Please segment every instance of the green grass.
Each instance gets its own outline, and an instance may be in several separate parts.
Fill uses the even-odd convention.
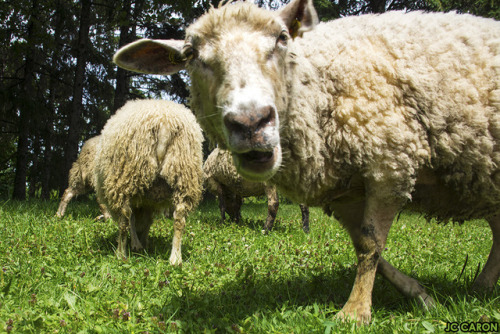
[[[215,203],[204,204],[189,217],[183,242],[183,266],[173,268],[169,263],[172,234],[172,222],[159,217],[152,228],[150,245],[146,253],[132,253],[128,260],[122,261],[115,258],[117,227],[111,222],[96,222],[93,218],[99,214],[97,205],[92,202],[71,202],[65,219],[54,218],[58,202],[0,202],[0,332],[27,333],[158,333],[168,332],[201,333],[223,332],[242,333],[352,333],[442,333],[446,323],[485,320],[500,322],[500,301],[496,293],[483,297],[469,295],[467,291],[479,265],[485,263],[491,244],[491,236],[487,224],[482,221],[469,222],[463,225],[427,223],[420,215],[405,213],[394,223],[384,256],[398,268],[416,278],[429,289],[438,302],[436,308],[428,312],[421,310],[415,301],[404,298],[386,281],[377,276],[374,290],[372,324],[358,329],[352,324],[336,323],[333,317],[347,300],[353,283],[356,266],[355,254],[345,231],[331,218],[326,216],[318,209],[311,209],[311,234],[302,233],[299,206],[281,203],[275,228],[268,236],[261,233],[266,213],[265,202],[254,200],[243,206],[243,223],[220,225],[218,209]]]

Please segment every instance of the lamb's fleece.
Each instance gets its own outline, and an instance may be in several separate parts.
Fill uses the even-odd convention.
[[[174,238],[170,260],[173,265],[182,263],[180,244],[186,216],[200,201],[202,189],[202,146],[203,138],[201,130],[190,110],[181,105],[169,101],[151,100],[137,100],[129,102],[109,119],[102,131],[97,153],[95,173],[98,197],[107,205],[114,220],[118,222],[120,228],[117,252],[118,257],[125,256],[126,234],[130,226],[132,249],[142,249],[146,244],[153,213],[172,207],[174,220]]]
[[[63,195],[59,206],[56,215],[60,218],[64,216],[66,211],[67,206],[73,197],[95,191],[94,180],[94,176],[95,156],[97,147],[99,140],[99,136],[95,136],[87,140],[83,145],[77,160],[73,164],[69,172],[68,182],[68,186]],[[109,214],[104,205],[99,205],[104,218],[109,218]]]

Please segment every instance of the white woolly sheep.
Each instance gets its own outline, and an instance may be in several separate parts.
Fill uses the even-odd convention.
[[[326,213],[333,213],[350,234],[358,259],[357,275],[349,299],[337,316],[341,319],[351,318],[365,323],[370,321],[374,278],[377,270],[407,296],[416,297],[430,307],[432,299],[418,282],[395,269],[381,256],[393,218],[406,206],[442,220],[487,219],[493,234],[493,245],[487,262],[474,284],[474,289],[491,289],[496,287],[500,269],[500,21],[452,13],[390,12],[385,14],[343,18],[314,26],[317,20],[311,0],[294,0],[277,12],[265,11],[250,3],[237,3],[210,10],[187,29],[185,41],[141,40],[126,46],[115,55],[114,61],[122,67],[146,73],[170,74],[186,67],[191,77],[191,106],[207,135],[221,147],[231,151],[239,173],[249,179],[274,183],[282,194],[296,202],[323,207]]]
[[[153,222],[153,213],[173,208],[174,233],[170,263],[176,265],[182,263],[181,250],[181,241],[186,216],[200,201],[202,190],[202,146],[203,138],[201,130],[192,113],[183,106],[169,101],[147,100],[129,101],[111,117],[103,128],[97,150],[95,172],[98,199],[108,207],[112,217],[119,225],[118,245],[116,253],[119,258],[126,256],[127,229],[130,229],[131,249],[142,250],[147,244],[150,227]]]
[[[94,180],[93,176],[95,163],[95,156],[96,150],[99,140],[99,136],[96,136],[89,139],[85,142],[77,159],[73,164],[69,172],[68,181],[68,187],[65,191],[61,199],[56,215],[61,219],[65,214],[67,206],[73,197],[89,193],[95,191]],[[109,219],[110,217],[109,213],[104,205],[100,204],[103,219]]]
[[[274,185],[268,185],[263,182],[253,182],[245,179],[240,176],[233,164],[231,153],[226,150],[222,150],[215,148],[207,158],[203,166],[204,178],[204,182],[206,189],[218,198],[221,215],[221,223],[225,222],[225,213],[227,212],[232,220],[238,223],[241,218],[241,205],[245,197],[266,195],[268,202],[268,215],[264,227],[266,232],[273,228],[279,205],[279,199],[278,194]],[[302,222],[303,229],[307,234],[309,231],[309,212],[308,207],[301,204]]]

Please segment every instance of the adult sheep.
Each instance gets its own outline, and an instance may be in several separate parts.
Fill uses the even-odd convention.
[[[266,232],[273,228],[279,205],[279,199],[278,194],[274,185],[270,185],[263,182],[253,182],[245,179],[239,175],[232,161],[232,157],[230,151],[215,148],[207,158],[203,166],[204,178],[204,182],[206,189],[218,197],[221,216],[221,223],[225,222],[225,213],[227,212],[232,220],[239,222],[241,218],[241,209],[243,198],[253,196],[261,196],[266,195],[268,202],[268,215],[264,227]],[[309,211],[307,206],[301,204],[302,222],[303,229],[307,234],[309,231]]]
[[[313,27],[317,20],[311,0],[294,0],[277,12],[264,11],[249,3],[238,3],[211,10],[187,28],[185,41],[141,40],[126,46],[115,55],[114,62],[125,68],[142,72],[168,74],[186,67],[191,77],[192,107],[206,133],[221,147],[231,151],[239,173],[252,180],[274,182],[280,192],[296,202],[323,207],[326,212],[334,214],[350,234],[358,259],[356,278],[349,299],[337,316],[369,323],[371,316],[371,295],[377,270],[407,296],[416,297],[427,305],[432,305],[432,299],[418,282],[395,269],[381,256],[391,224],[398,212],[407,205],[430,216],[461,221],[473,218],[486,218],[493,232],[493,245],[487,262],[474,284],[475,288],[494,289],[500,273],[500,24],[494,20],[453,13],[390,12],[386,14],[344,18]],[[304,37],[292,39],[297,34]]]
[[[126,257],[127,230],[130,229],[131,249],[140,250],[146,247],[150,228],[153,222],[153,213],[173,208],[174,232],[170,263],[176,265],[182,263],[181,250],[181,240],[187,214],[199,203],[202,191],[202,146],[203,138],[201,130],[190,110],[181,105],[169,101],[149,100],[137,100],[128,102],[109,119],[102,130],[96,156],[95,174],[98,199],[108,207],[112,217],[119,225],[118,245],[116,253],[119,258]]]
[[[69,172],[68,181],[68,187],[65,191],[61,199],[56,215],[60,218],[64,216],[69,202],[70,202],[73,197],[89,193],[95,191],[94,180],[95,153],[99,140],[99,136],[95,136],[87,140],[84,144],[77,159],[73,164]],[[106,219],[110,218],[109,213],[104,205],[100,204],[100,209],[102,213],[102,217]]]

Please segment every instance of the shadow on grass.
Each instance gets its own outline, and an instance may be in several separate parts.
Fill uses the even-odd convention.
[[[162,308],[155,310],[159,318],[169,314],[175,314],[175,318],[182,322],[183,329],[196,328],[204,328],[216,330],[221,330],[229,328],[236,323],[240,324],[249,318],[266,318],[270,321],[274,317],[287,311],[292,311],[302,308],[311,307],[315,304],[326,305],[329,313],[321,315],[327,319],[332,319],[336,312],[340,310],[347,300],[354,281],[356,266],[335,269],[333,273],[329,272],[293,275],[286,279],[275,279],[271,276],[265,276],[253,277],[251,267],[247,268],[239,275],[217,288],[210,288],[208,283],[206,289],[191,290],[188,285],[182,288],[182,294],[171,291],[167,292],[166,301]],[[388,281],[377,275],[373,296],[373,311],[382,310],[389,313],[405,314],[412,311],[418,301],[403,297]],[[497,293],[480,296],[467,293],[463,285],[459,282],[449,281],[427,277],[419,277],[426,286],[431,287],[431,295],[435,291],[439,291],[437,298],[439,303],[446,307],[455,299],[469,301],[477,299],[485,301],[497,298]]]
[[[166,233],[162,231],[158,232],[150,233],[149,237],[148,244],[143,251],[132,251],[130,247],[130,235],[127,240],[127,248],[130,253],[130,256],[146,254],[156,259],[167,260],[170,258],[172,246],[172,233]],[[114,255],[117,246],[118,232],[117,227],[115,231],[110,233],[95,235],[93,238],[93,249],[100,250],[105,254]],[[192,250],[189,244],[182,243],[182,250],[183,254],[191,253]],[[112,221],[108,221],[109,224],[114,224]],[[173,230],[173,226],[171,223],[170,226]],[[165,234],[165,237],[160,236]]]

